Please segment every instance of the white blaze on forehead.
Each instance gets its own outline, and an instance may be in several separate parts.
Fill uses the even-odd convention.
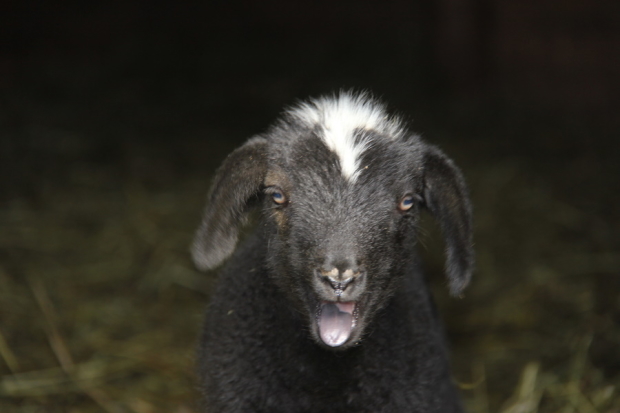
[[[319,134],[326,146],[338,156],[343,176],[353,182],[355,181],[360,172],[359,156],[371,145],[370,138],[362,132],[356,141],[356,131],[373,130],[392,140],[400,137],[404,132],[399,120],[388,115],[383,105],[363,94],[342,93],[336,97],[315,99],[307,103],[303,103],[287,112],[310,126],[319,126]]]

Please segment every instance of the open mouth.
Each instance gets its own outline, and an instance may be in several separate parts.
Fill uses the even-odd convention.
[[[322,341],[327,345],[331,347],[338,347],[345,343],[350,337],[352,332],[356,325],[359,313],[357,304],[354,301],[348,302],[323,301],[318,305],[317,312],[317,319],[319,334]]]

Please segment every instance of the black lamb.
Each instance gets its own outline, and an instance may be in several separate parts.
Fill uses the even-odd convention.
[[[420,210],[425,207],[440,223],[447,245],[447,274],[451,294],[458,295],[470,280],[473,264],[471,207],[462,173],[441,151],[408,131],[399,118],[388,115],[383,105],[364,94],[344,93],[334,96],[311,100],[290,109],[265,133],[255,137],[229,155],[215,177],[204,216],[191,251],[199,269],[212,269],[232,255],[223,271],[209,307],[199,350],[199,368],[205,412],[463,412],[460,400],[452,381],[442,328],[414,250]],[[262,208],[261,218],[255,232],[235,252],[239,231],[252,207]]]

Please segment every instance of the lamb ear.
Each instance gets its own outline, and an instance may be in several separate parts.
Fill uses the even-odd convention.
[[[472,274],[474,265],[472,209],[466,185],[462,174],[456,165],[438,148],[430,145],[426,145],[423,158],[424,170],[423,204],[439,222],[446,242],[446,269],[451,295],[459,295],[469,282]]]
[[[250,140],[228,156],[217,172],[211,188],[201,224],[196,233],[191,249],[192,258],[196,266],[201,270],[207,270],[216,267],[232,254],[238,241],[239,230],[246,219],[249,208],[248,204],[259,192],[267,170],[266,139],[257,137]]]

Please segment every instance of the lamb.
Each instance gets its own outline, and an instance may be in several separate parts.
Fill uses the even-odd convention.
[[[409,131],[398,117],[388,115],[384,105],[365,93],[342,92],[337,95],[310,100],[289,109],[264,134],[254,137],[230,154],[216,174],[203,218],[192,245],[192,256],[199,270],[213,269],[229,258],[210,304],[198,353],[199,374],[206,412],[463,412],[460,400],[452,381],[442,328],[414,250],[420,211],[425,207],[440,223],[446,242],[446,272],[451,293],[458,296],[471,278],[473,263],[471,206],[462,173],[444,153]],[[262,216],[254,232],[236,249],[240,230],[251,210],[260,207]]]

